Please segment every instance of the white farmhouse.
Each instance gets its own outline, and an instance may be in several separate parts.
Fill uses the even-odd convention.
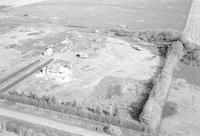
[[[67,82],[71,81],[72,73],[71,69],[69,67],[61,65],[60,63],[54,63],[50,65],[49,65],[46,70],[46,73],[48,77],[53,79],[57,81],[58,82]]]

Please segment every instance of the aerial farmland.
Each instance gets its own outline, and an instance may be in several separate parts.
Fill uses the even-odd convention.
[[[200,110],[199,106],[200,78],[200,35],[199,31],[200,27],[199,0],[154,0],[150,1],[144,0],[104,0],[100,1],[94,0],[35,0],[31,1],[21,0],[0,0],[0,124],[0,135],[23,136],[142,136],[200,136],[199,119]]]

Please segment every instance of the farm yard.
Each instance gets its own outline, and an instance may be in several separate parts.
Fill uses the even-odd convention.
[[[84,35],[78,34],[81,38],[79,39],[78,37],[69,39],[68,40],[75,44],[65,52],[61,53],[60,51],[54,54],[55,59],[55,63],[49,64],[49,69],[53,69],[54,75],[52,76],[48,73],[44,75],[40,71],[29,77],[6,92],[16,91],[15,92],[28,94],[33,93],[39,96],[54,96],[60,103],[65,102],[65,103],[74,104],[90,109],[91,113],[97,110],[103,114],[112,114],[117,107],[122,107],[127,110],[122,110],[123,117],[127,117],[131,118],[128,109],[131,104],[136,101],[143,91],[145,89],[144,84],[152,78],[156,72],[159,66],[160,60],[158,56],[153,54],[146,49],[137,45],[129,45],[132,44],[118,38],[104,37],[98,35],[91,38],[91,34]],[[69,74],[63,76],[69,80],[60,81],[55,73],[61,72],[62,65],[66,65]],[[87,53],[87,58],[76,55],[81,53]],[[58,46],[54,46],[53,50],[57,51]],[[61,40],[57,45],[64,43]],[[67,46],[66,44],[61,46]],[[98,106],[101,109],[97,109]]]

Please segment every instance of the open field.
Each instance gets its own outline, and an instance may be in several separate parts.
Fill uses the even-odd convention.
[[[88,135],[99,135],[103,132],[116,136],[120,135],[129,136],[133,133],[137,135],[142,135],[142,133],[136,133],[135,130],[148,132],[150,124],[145,124],[141,119],[141,114],[150,99],[160,93],[165,95],[158,97],[158,102],[161,108],[157,115],[162,122],[160,129],[160,136],[172,136],[181,135],[198,136],[199,132],[199,121],[194,122],[198,117],[198,100],[199,82],[200,51],[195,45],[191,45],[182,35],[191,4],[191,0],[154,0],[150,1],[142,0],[105,0],[101,1],[93,0],[75,0],[71,1],[67,0],[41,0],[29,1],[21,0],[17,2],[12,0],[5,1],[0,0],[0,83],[0,90],[5,93],[0,94],[2,101],[1,105],[4,109],[0,109],[2,116],[6,115],[10,117],[53,128],[73,132],[77,129],[79,134]],[[180,43],[183,47],[183,57],[179,58],[172,54],[168,61],[168,54],[172,48],[174,43]],[[54,58],[50,64],[32,71],[31,67],[37,64],[37,60],[42,63],[49,58]],[[190,33],[195,32],[191,37],[198,39],[198,34],[193,28]],[[174,64],[170,65],[171,60],[174,60]],[[166,78],[170,80],[158,80]],[[150,106],[150,113],[153,108]],[[35,126],[30,126],[30,128],[35,128]],[[188,23],[191,24],[191,18]],[[169,66],[170,70],[165,68]],[[10,84],[5,84],[10,81]]]
[[[152,1],[143,0],[137,1],[139,0],[104,0],[100,1],[96,0],[75,0],[71,1],[67,0],[47,0],[42,2],[10,10],[10,13],[18,16],[22,16],[27,13],[28,15],[36,18],[47,19],[52,19],[53,22],[61,23],[65,25],[67,24],[69,25],[74,24],[87,26],[100,27],[111,27],[117,25],[125,24],[131,27],[138,29],[146,29],[153,28],[151,29],[162,28],[170,28],[174,29],[183,30],[187,17],[190,8],[191,0],[175,0],[177,1],[169,0],[150,0]]]

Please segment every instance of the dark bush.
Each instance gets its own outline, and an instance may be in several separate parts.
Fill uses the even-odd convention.
[[[181,34],[180,32],[176,30],[167,29],[165,30],[148,30],[138,31],[137,37],[142,40],[150,42],[172,42],[176,41],[180,39]]]

